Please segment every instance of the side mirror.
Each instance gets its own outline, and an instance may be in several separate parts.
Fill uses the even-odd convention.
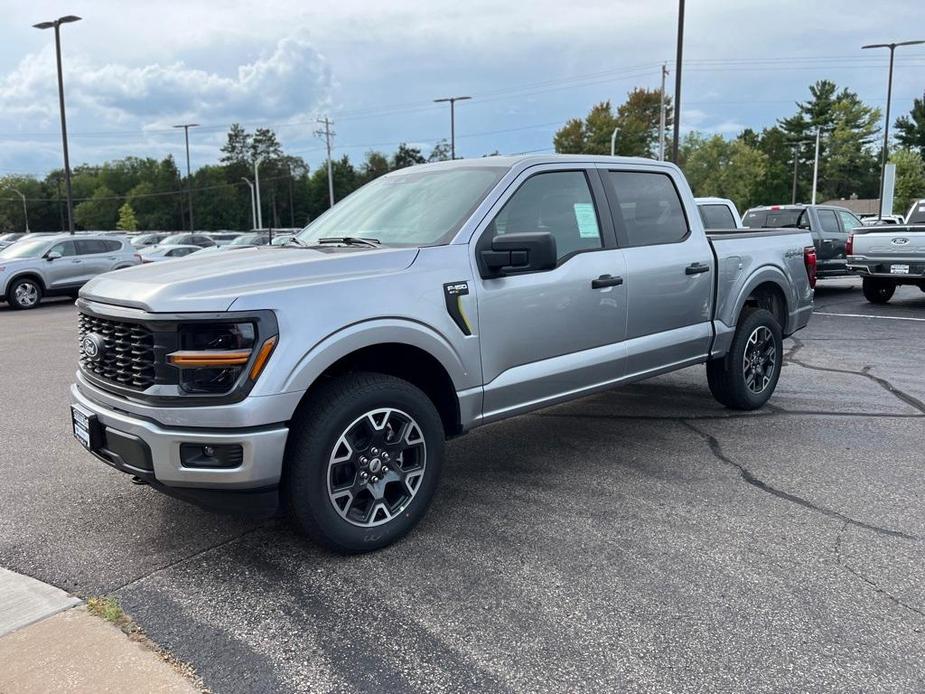
[[[62,257],[61,253],[58,251],[50,251],[45,256],[46,260],[51,261],[58,259]]]
[[[530,232],[526,233],[514,233],[495,236],[491,242],[491,248],[480,252],[483,269],[487,271],[486,277],[496,277],[501,275],[550,270],[557,265],[557,252],[555,236],[548,232]]]

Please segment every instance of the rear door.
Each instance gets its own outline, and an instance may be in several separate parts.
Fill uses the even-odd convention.
[[[107,259],[107,241],[96,239],[77,239],[76,244],[78,257],[81,261],[81,281],[85,282],[100,274],[109,270],[116,256],[112,256],[113,260]]]
[[[619,246],[625,249],[627,296],[627,375],[639,374],[701,359],[707,355],[713,334],[712,313],[715,266],[712,249],[699,221],[689,219],[676,184],[667,172],[608,168],[602,170]]]
[[[814,238],[818,239],[817,251],[820,275],[831,274],[843,274],[847,272],[846,249],[847,234],[842,227],[835,210],[828,208],[817,208],[815,211],[818,222],[818,229],[814,229]]]

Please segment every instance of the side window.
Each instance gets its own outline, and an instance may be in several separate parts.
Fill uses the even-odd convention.
[[[123,248],[123,244],[121,241],[111,240],[102,240],[103,246],[103,252],[110,253],[122,250]]]
[[[105,246],[103,241],[97,240],[77,240],[76,242],[77,251],[78,255],[83,255],[96,254],[105,252]]]
[[[491,237],[508,233],[549,232],[555,237],[557,249],[557,258],[561,259],[577,251],[602,248],[603,244],[597,214],[588,182],[585,173],[578,171],[540,173],[530,178],[514,193],[491,223],[485,232]]]
[[[687,236],[689,229],[682,205],[676,189],[669,176],[661,173],[611,171],[607,178],[617,202],[616,221],[618,228],[622,224],[627,234],[629,246],[642,246],[680,242]]]
[[[76,253],[75,243],[71,240],[56,244],[48,252],[57,252],[63,257],[74,256]]]
[[[698,208],[706,229],[732,229],[736,226],[734,218],[731,211],[726,205],[716,204],[701,204]]]
[[[854,215],[847,211],[839,210],[838,214],[841,219],[845,231],[850,231],[863,225]]]
[[[822,233],[839,233],[840,231],[835,211],[822,209],[817,211],[819,218]]]
[[[178,248],[169,252],[168,255],[172,257],[181,257],[189,254],[192,249],[186,248]]]

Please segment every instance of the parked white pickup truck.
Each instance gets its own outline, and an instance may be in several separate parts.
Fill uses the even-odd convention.
[[[889,226],[858,229],[850,235],[846,244],[847,264],[849,270],[863,277],[863,292],[868,301],[879,304],[887,303],[892,297],[898,285],[916,285],[925,293],[925,225],[915,226]]]
[[[718,197],[697,197],[695,201],[705,228],[708,232],[713,230],[739,228],[743,226],[742,219],[738,210],[732,200]]]

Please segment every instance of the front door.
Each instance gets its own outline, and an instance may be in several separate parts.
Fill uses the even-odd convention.
[[[475,236],[474,253],[490,246],[491,238],[508,233],[550,232],[556,240],[558,261],[555,269],[485,279],[476,271],[477,294],[484,391],[484,414],[487,421],[577,395],[624,376],[623,340],[625,328],[626,290],[623,251],[617,248],[596,171],[548,169],[525,175],[513,186],[514,192],[496,206],[497,212],[483,231]]]
[[[819,274],[842,274],[847,272],[846,248],[847,234],[841,227],[835,210],[822,208],[816,210],[819,223],[818,237],[819,241]]]
[[[82,261],[77,255],[75,242],[71,239],[54,244],[46,254],[44,272],[47,288],[53,290],[77,286],[81,283]],[[54,253],[60,256],[54,259],[48,259],[47,256]]]

